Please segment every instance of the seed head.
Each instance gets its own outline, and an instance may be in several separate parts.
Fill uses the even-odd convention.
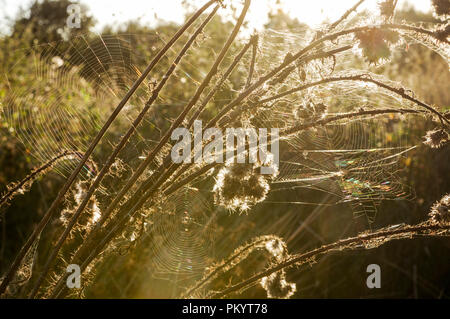
[[[278,168],[270,159],[270,154],[268,154],[267,159],[264,163],[229,163],[223,168],[219,172],[216,178],[216,183],[213,188],[216,203],[234,211],[237,210],[244,211],[248,210],[251,206],[263,201],[266,197],[270,189],[269,183],[278,173]],[[269,167],[273,167],[273,174],[261,174],[261,166]]]
[[[450,223],[450,194],[446,194],[441,200],[437,202],[433,205],[429,214],[430,218],[433,222],[440,223]]]
[[[450,1],[448,0],[432,0],[432,3],[434,8],[437,15],[441,16],[450,15]]]
[[[377,28],[373,27],[363,31],[357,32],[355,36],[359,42],[359,47],[366,59],[370,64],[377,64],[381,60],[385,60],[389,59],[391,53],[390,46],[398,42],[399,40],[399,36],[396,32],[392,31],[384,30]]]
[[[424,143],[432,148],[439,148],[443,146],[449,142],[450,138],[449,134],[443,129],[437,129],[439,130],[434,130],[428,131],[424,137],[425,139]]]
[[[263,288],[267,291],[267,298],[287,299],[291,297],[296,291],[296,283],[287,283],[285,276],[285,272],[286,271],[282,270],[261,279],[260,283]]]
[[[395,1],[393,0],[384,0],[386,1],[379,2],[378,5],[381,15],[387,19],[389,19],[393,16],[395,8]]]

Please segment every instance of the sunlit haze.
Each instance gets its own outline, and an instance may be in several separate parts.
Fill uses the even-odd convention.
[[[143,24],[153,26],[160,21],[181,23],[187,10],[182,0],[152,0],[144,1],[130,0],[126,1],[120,0],[100,0],[88,1],[84,0],[80,2],[88,5],[90,13],[97,19],[97,28],[100,29],[106,25],[117,26],[127,21],[139,21]],[[297,18],[301,21],[312,26],[317,25],[326,20],[335,20],[349,8],[356,3],[356,0],[316,0],[312,1],[306,0],[258,0],[253,2],[248,16],[249,28],[260,28],[267,20],[267,13],[271,10],[280,8],[291,16]],[[30,4],[32,0],[0,0],[0,4],[4,11],[0,16],[0,26],[4,27],[7,23],[6,17],[16,17],[20,7],[25,8]],[[398,5],[400,8],[407,2],[416,9],[427,13],[430,9],[430,0],[400,0]],[[368,0],[361,6],[360,10],[367,9],[375,10],[378,0]],[[203,0],[188,1],[190,6],[197,7],[206,1]],[[222,10],[222,16],[226,17],[228,10]],[[237,5],[242,1],[231,1]]]

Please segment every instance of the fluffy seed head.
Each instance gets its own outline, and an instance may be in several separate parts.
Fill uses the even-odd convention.
[[[439,130],[434,130],[428,131],[424,137],[425,139],[424,143],[432,148],[439,148],[443,146],[449,142],[450,138],[449,134],[443,129],[437,129]]]
[[[278,168],[273,161],[273,157],[269,154],[264,163],[228,163],[225,167],[221,169],[216,177],[216,183],[213,189],[216,203],[228,209],[233,210],[245,211],[254,205],[263,201],[266,197],[270,189],[269,183],[278,173]],[[261,174],[261,166],[269,167],[273,167],[273,174]]]
[[[263,288],[267,291],[267,298],[287,299],[291,297],[296,291],[296,283],[289,283],[286,281],[284,269],[261,279],[260,283]]]
[[[437,202],[433,205],[429,214],[430,218],[433,222],[442,223],[450,223],[450,194],[446,194],[441,200]]]
[[[437,15],[441,16],[450,15],[450,1],[448,0],[432,0],[432,3],[435,11]]]

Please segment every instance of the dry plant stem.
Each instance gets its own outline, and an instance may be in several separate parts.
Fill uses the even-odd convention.
[[[408,30],[429,35],[439,40],[432,31],[407,25],[391,24],[380,24],[382,25],[370,26],[365,26],[344,30],[324,36],[314,41],[310,44],[282,63],[277,67],[258,79],[255,83],[248,88],[221,110],[208,124],[206,128],[213,127],[216,123],[220,121],[225,114],[243,101],[249,94],[296,60],[325,41],[331,41],[345,35],[353,34],[358,32],[365,31],[373,27],[385,29],[404,30]],[[443,117],[440,113],[428,106],[425,106],[431,111],[439,116],[440,120],[449,123],[449,121]],[[442,42],[448,43],[448,41],[444,41]]]
[[[31,293],[30,294],[30,298],[34,297],[43,281],[64,242],[98,186],[111,167],[120,151],[121,151],[142,120],[144,116],[154,102],[158,97],[159,93],[162,89],[170,77],[180,61],[195,40],[216,13],[219,7],[218,4],[214,9],[196,30],[185,45],[171,65],[157,87],[152,93],[150,99],[146,102],[144,107],[118,145],[117,145],[100,172],[89,189],[83,201],[80,205],[63,233],[60,237],[55,247],[52,251]],[[106,220],[108,214],[104,214],[102,217],[102,221]]]
[[[332,24],[330,26],[328,29],[328,31],[332,31],[334,29],[341,23],[345,20],[346,20],[348,16],[360,6],[365,0],[360,0],[351,8],[344,13],[344,15]]]
[[[234,69],[248,50],[252,44],[254,44],[255,39],[254,35],[250,40],[240,51],[235,57],[230,65],[227,69],[223,74],[221,78],[216,84],[199,106],[194,114],[189,121],[187,128],[190,128],[209,102],[213,97],[217,91],[221,88],[223,84],[229,77]],[[163,162],[155,171],[139,188],[135,193],[142,194],[148,189],[155,178],[159,178],[161,174],[163,174],[165,170],[173,164],[170,154],[168,154],[163,161]],[[177,168],[180,166],[178,164]]]
[[[195,93],[182,112],[172,124],[168,131],[161,139],[156,147],[151,151],[143,162],[139,166],[136,171],[126,184],[116,196],[103,214],[102,219],[104,221],[112,213],[123,197],[136,182],[145,169],[154,159],[157,154],[169,139],[172,133],[183,121],[188,113],[197,102],[204,90],[208,85],[213,76],[217,73],[218,68],[236,37],[243,23],[250,4],[250,0],[246,0],[241,13],[234,28],[219,54],[210,70],[197,89]]]
[[[33,181],[39,177],[40,175],[44,173],[55,164],[61,160],[63,160],[74,155],[79,155],[79,153],[75,151],[64,151],[51,159],[40,167],[33,169],[31,173],[7,191],[0,199],[0,207],[12,199],[18,191],[20,189],[25,185],[31,181]]]
[[[129,99],[154,67],[176,41],[201,14],[204,11],[210,6],[218,0],[210,0],[185,23],[157,54],[120,102],[92,142],[78,165],[58,194],[57,198],[53,202],[51,206],[26,242],[22,247],[0,286],[0,295],[4,293],[9,283],[12,279],[17,271],[25,255],[39,234],[40,234],[47,224],[52,216],[54,211],[61,201],[95,148],[111,124]]]
[[[356,112],[352,112],[339,114],[334,116],[324,118],[313,122],[302,124],[297,125],[293,127],[286,129],[280,132],[281,137],[285,137],[297,133],[304,130],[328,124],[332,122],[336,122],[345,119],[350,119],[354,118],[368,115],[373,116],[385,114],[397,114],[395,113],[403,114],[408,113],[417,114],[422,113],[421,111],[408,109],[376,109],[372,110],[363,110]]]
[[[173,131],[180,126],[188,113],[199,99],[203,91],[207,86],[212,78],[217,72],[219,66],[230,47],[241,27],[250,4],[250,0],[246,0],[244,7],[238,20],[232,32],[210,70],[183,111],[172,124],[168,131],[161,139],[155,148],[148,154],[146,158],[139,166],[136,171],[126,184],[116,196],[113,201],[109,206],[103,216],[109,215],[114,210],[128,190],[133,186],[149,164],[154,160],[157,154],[168,141]]]
[[[256,241],[251,242],[240,249],[236,253],[231,255],[212,271],[199,281],[192,287],[187,290],[182,296],[181,298],[186,298],[192,295],[196,291],[209,281],[214,278],[233,262],[234,260],[239,258],[242,253],[254,247],[267,242],[267,238],[262,238]],[[270,237],[272,236],[267,236]]]
[[[253,38],[252,55],[251,61],[249,69],[249,73],[247,79],[246,85],[244,86],[247,88],[250,86],[253,76],[254,69],[255,65],[257,52],[258,46],[258,34],[256,34],[251,38]]]
[[[392,87],[382,82],[371,78],[369,74],[359,74],[361,75],[346,76],[326,78],[322,80],[315,82],[310,83],[297,87],[274,96],[265,99],[258,102],[263,104],[280,98],[305,89],[315,86],[332,82],[349,81],[356,81],[367,82],[372,83],[380,87],[397,94],[406,99],[422,107],[435,114],[439,117],[441,121],[445,120],[446,122],[450,124],[450,122],[439,112],[429,105],[405,93],[405,89]]]
[[[439,235],[431,232],[446,231],[450,230],[450,224],[441,224],[425,222],[423,223],[411,226],[405,226],[398,229],[377,231],[337,241],[331,244],[325,245],[321,247],[305,253],[292,256],[285,261],[275,265],[260,273],[255,275],[248,279],[219,292],[208,295],[206,298],[222,298],[232,293],[243,289],[255,283],[259,280],[276,272],[291,266],[304,264],[311,260],[336,250],[342,251],[352,249],[354,245],[362,245],[367,241],[372,241],[381,239],[385,242],[397,239],[405,239],[396,237],[399,235],[408,235],[415,236],[419,235],[426,236],[434,236]]]
[[[223,83],[227,80],[234,69],[240,61],[254,41],[254,37],[252,37],[235,57],[232,62],[216,85],[209,93],[197,109],[194,114],[191,118],[189,122],[188,127],[189,129],[193,124],[193,123],[199,116],[209,102],[213,97],[218,90],[222,87]]]
[[[196,179],[196,178],[201,176],[207,172],[211,169],[222,164],[218,163],[211,163],[199,169],[198,171],[194,172],[190,175],[185,178],[174,184],[173,183],[168,187],[164,189],[164,195],[167,196],[173,193],[185,185],[189,184],[191,182]]]
[[[120,220],[105,227],[110,230],[105,231],[108,237],[104,239],[99,243],[90,242],[96,245],[95,249],[89,245],[86,245],[85,250],[90,254],[83,263],[85,269],[101,250],[106,243],[113,238],[113,235],[126,226],[127,218],[133,216],[154,193],[159,186],[167,179],[180,164],[174,164],[153,186],[146,194],[128,201],[128,203],[136,203],[132,208],[128,209],[126,204],[121,209],[121,213],[117,214],[123,216]],[[359,116],[387,114],[392,113],[411,113],[416,114],[423,113],[423,111],[404,109],[378,109],[380,110],[362,111],[342,114],[325,119],[297,126],[281,133],[281,136],[286,136],[282,134],[292,134],[296,132],[314,127],[320,126],[344,119],[349,118],[353,118]],[[205,166],[175,184],[171,183],[168,188],[163,188],[165,196],[169,195],[197,178],[201,176],[212,168],[221,165],[220,163],[213,163]],[[58,290],[65,289],[64,284],[65,276],[51,297],[59,297],[64,290],[60,294]],[[79,262],[83,254],[79,251],[74,262]],[[190,165],[184,165],[183,168],[186,168]]]

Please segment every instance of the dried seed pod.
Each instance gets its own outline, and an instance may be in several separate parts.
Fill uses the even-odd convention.
[[[241,163],[231,163],[220,170],[216,178],[216,183],[213,189],[216,203],[223,206],[228,209],[233,210],[247,211],[252,206],[263,201],[266,197],[270,189],[269,183],[278,173],[278,167],[270,160],[271,156],[268,154],[269,160],[264,163],[249,163],[245,164]],[[263,165],[267,167],[269,166],[273,168],[273,174],[261,174],[261,168]]]
[[[441,200],[437,202],[433,205],[429,214],[430,218],[433,222],[440,223],[450,223],[450,194],[446,194]]]
[[[450,15],[450,1],[448,0],[432,0],[432,3],[435,11],[437,15],[441,16]]]
[[[374,27],[363,31],[357,32],[355,36],[359,42],[359,48],[362,49],[362,52],[366,59],[370,64],[377,64],[381,60],[385,60],[389,59],[391,52],[390,46],[399,41],[399,36],[396,32],[388,30],[384,30]]]
[[[286,281],[286,277],[284,269],[261,279],[260,283],[263,288],[267,291],[267,297],[269,298],[286,299],[291,297],[296,291],[296,283],[290,283]]]
[[[428,131],[424,137],[425,139],[424,143],[432,148],[439,148],[445,145],[449,142],[450,138],[448,132],[443,129],[439,129],[437,130],[432,130]]]

